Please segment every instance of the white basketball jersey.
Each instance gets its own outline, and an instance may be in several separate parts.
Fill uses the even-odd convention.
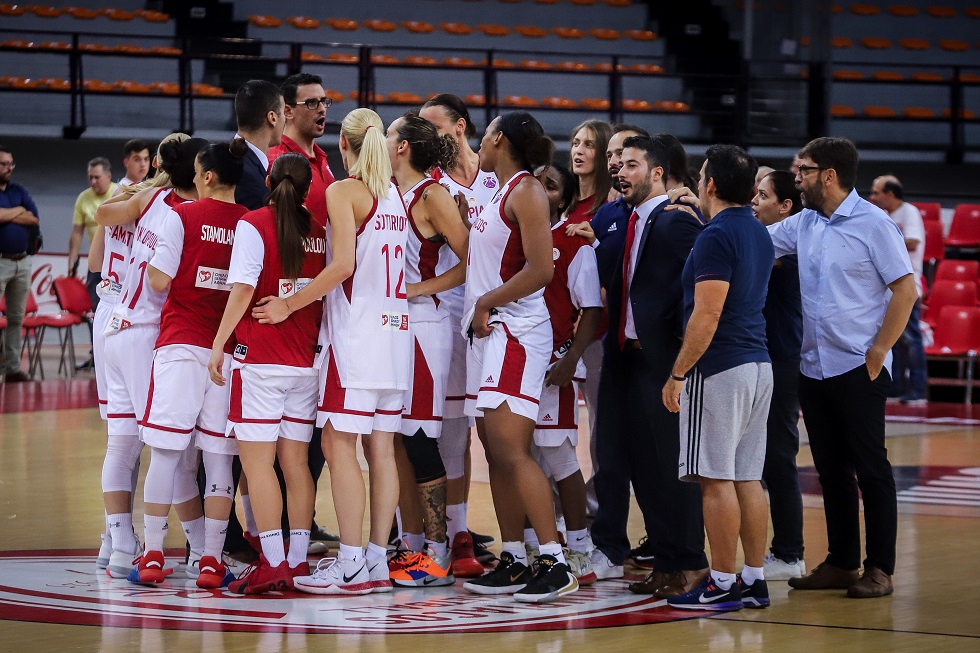
[[[102,280],[97,290],[100,300],[115,305],[118,301],[128,267],[135,231],[135,223],[105,227],[104,233],[104,250],[101,274]]]
[[[472,225],[490,202],[499,188],[499,183],[494,173],[478,170],[477,174],[471,185],[464,185],[439,168],[433,170],[433,178],[441,184],[448,187],[452,196],[462,193],[466,197],[468,205],[468,221]],[[446,304],[450,314],[458,318],[462,318],[465,292],[465,283],[440,296]],[[459,261],[452,249],[448,247],[441,249],[439,262],[436,268],[436,275],[441,274],[455,266]]]
[[[425,177],[401,196],[407,210],[410,228],[407,235],[407,243],[405,273],[407,283],[417,283],[437,276],[436,269],[440,260],[440,252],[444,249],[450,249],[441,236],[436,236],[436,241],[425,238],[418,229],[412,215],[413,208],[420,199],[426,188],[437,183],[430,177]],[[450,316],[443,298],[444,292],[434,296],[420,296],[409,300],[409,314],[413,322],[437,322]]]
[[[525,177],[531,174],[526,171],[520,171],[504,184],[495,195],[490,203],[473,224],[470,234],[467,262],[465,308],[467,315],[480,297],[502,285],[526,266],[521,236],[517,224],[506,218],[504,211],[505,201],[511,190]],[[530,328],[549,319],[544,297],[544,288],[532,294],[504,305],[495,307],[498,312],[497,318],[507,323],[513,331]]]
[[[407,390],[410,382],[409,363],[411,344],[405,270],[409,226],[407,212],[396,185],[390,182],[387,196],[377,198],[375,207],[357,231],[354,274],[326,296],[320,339],[321,351],[316,365],[329,345],[336,361],[342,387],[351,389]]]
[[[157,292],[150,286],[147,273],[147,268],[159,243],[162,225],[168,220],[180,220],[172,209],[184,201],[170,187],[157,191],[136,223],[132,247],[125,277],[120,291],[119,300],[106,331],[106,336],[128,327],[140,325],[159,325],[161,312],[169,291]]]

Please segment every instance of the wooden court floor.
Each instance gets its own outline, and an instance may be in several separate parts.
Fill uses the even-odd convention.
[[[170,590],[146,590],[96,574],[92,563],[103,521],[99,486],[105,436],[96,408],[71,408],[89,404],[87,382],[52,382],[0,390],[0,621],[0,651],[43,653],[50,651],[148,652],[191,651],[414,651],[520,650],[544,653],[659,650],[684,651],[980,651],[980,479],[980,429],[969,424],[890,423],[888,445],[900,488],[898,559],[894,596],[860,602],[843,598],[843,592],[790,592],[785,582],[771,582],[772,608],[706,617],[671,612],[655,601],[616,604],[631,598],[623,583],[600,583],[575,595],[558,613],[517,609],[512,603],[474,604],[458,584],[437,594],[408,590],[378,597],[248,599],[201,596],[173,580]],[[806,562],[810,568],[822,559],[826,544],[821,503],[816,495],[809,452],[805,446],[799,458],[805,489]],[[491,508],[485,463],[478,445],[473,454],[474,468],[470,521],[472,529],[498,535]],[[320,483],[317,517],[328,530],[335,530],[327,482]],[[478,629],[458,627],[444,614],[483,619]],[[182,546],[178,523],[172,518],[169,546]],[[629,531],[635,542],[642,528],[634,509]],[[139,532],[143,516],[138,502],[135,520]],[[321,628],[324,619],[333,619],[338,628]],[[587,452],[584,436],[579,451]]]

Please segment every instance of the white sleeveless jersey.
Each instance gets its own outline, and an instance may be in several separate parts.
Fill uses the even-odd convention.
[[[531,173],[520,171],[504,184],[494,196],[490,203],[473,224],[470,234],[467,262],[465,310],[468,316],[480,297],[502,285],[526,266],[521,237],[517,225],[505,217],[504,208],[506,199],[510,192],[522,179]],[[514,335],[548,320],[549,316],[544,299],[544,288],[530,295],[496,308],[498,315],[494,317],[507,324]]]
[[[407,390],[410,382],[409,363],[411,347],[405,268],[409,224],[406,209],[395,184],[390,182],[387,196],[376,198],[375,207],[357,231],[354,274],[326,296],[319,343],[318,368],[328,345],[336,362],[341,384],[345,389]]]
[[[440,260],[440,254],[443,249],[450,249],[441,236],[436,236],[437,240],[431,240],[423,236],[418,229],[412,215],[413,208],[428,187],[437,183],[430,177],[425,177],[401,196],[406,208],[410,226],[407,237],[405,272],[407,283],[417,283],[438,276],[436,269]],[[437,322],[449,317],[448,309],[443,299],[444,292],[434,296],[420,296],[409,300],[409,314],[413,323],[426,322]]]
[[[121,290],[128,268],[135,230],[135,223],[105,227],[104,234],[104,252],[101,273],[102,281],[98,287],[97,291],[101,301],[114,305],[118,303]]]
[[[147,268],[160,241],[162,225],[168,220],[180,220],[172,208],[184,202],[172,189],[166,188],[157,191],[136,223],[132,247],[125,277],[120,290],[119,300],[106,331],[106,336],[131,326],[146,325],[159,325],[161,312],[169,291],[157,292],[150,286],[147,273]]]
[[[490,202],[499,188],[499,183],[494,173],[478,170],[477,175],[470,186],[461,183],[440,168],[436,168],[432,175],[436,181],[449,188],[451,194],[454,198],[459,193],[463,193],[468,203],[468,221],[472,225]],[[465,290],[465,283],[440,296],[450,313],[458,319],[462,319]],[[447,247],[440,251],[440,258],[436,270],[436,275],[441,274],[455,266],[459,261],[452,249]]]

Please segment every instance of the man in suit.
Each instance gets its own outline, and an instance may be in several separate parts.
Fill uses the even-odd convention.
[[[238,129],[236,137],[242,138],[250,145],[245,159],[242,178],[236,188],[235,201],[251,211],[265,206],[269,191],[266,185],[269,163],[268,153],[271,148],[280,144],[285,123],[283,94],[279,88],[270,82],[262,80],[249,80],[238,90],[235,100],[235,109]]]
[[[667,411],[659,399],[661,387],[681,346],[683,316],[681,271],[702,226],[695,217],[683,211],[664,211],[669,202],[664,184],[669,170],[669,155],[663,145],[648,138],[636,136],[625,139],[621,167],[618,174],[624,198],[634,210],[627,224],[625,242],[607,288],[609,322],[599,394],[597,453],[599,464],[595,485],[599,505],[592,532],[596,550],[591,561],[599,579],[623,577],[623,563],[631,547],[626,531],[629,505],[629,487],[626,480],[631,482],[652,542],[648,547],[654,554],[653,569],[644,581],[630,586],[631,591],[665,598],[690,591],[707,573],[700,493],[698,487],[677,480],[679,417]]]

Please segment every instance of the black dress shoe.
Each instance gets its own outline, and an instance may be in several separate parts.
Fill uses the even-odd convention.
[[[34,380],[29,375],[21,370],[17,370],[19,371],[7,373],[5,376],[5,383],[15,383],[28,382]]]
[[[94,369],[94,358],[90,357],[89,359],[80,364],[76,365],[75,370],[78,371],[84,371]]]

